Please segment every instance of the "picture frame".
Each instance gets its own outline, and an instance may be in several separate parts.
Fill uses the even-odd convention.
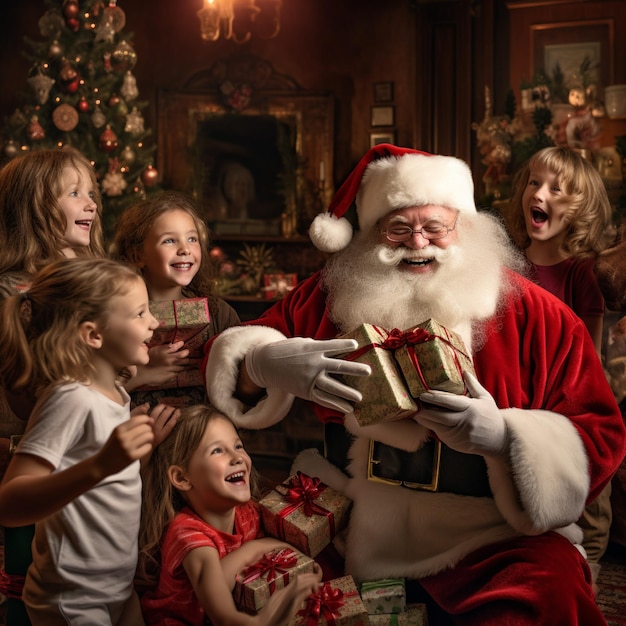
[[[372,127],[394,126],[395,122],[395,107],[391,105],[386,106],[371,106],[371,121],[370,123]]]
[[[549,78],[558,63],[566,78],[578,70],[585,57],[589,57],[591,64],[591,78],[594,83],[603,87],[614,83],[614,18],[594,20],[533,24],[530,30],[531,43],[530,48],[530,75],[534,76],[541,72],[545,72]]]
[[[394,96],[394,82],[378,82],[374,84],[374,103],[386,103],[393,102]]]
[[[383,143],[395,144],[395,131],[387,131],[383,132],[371,132],[369,137],[370,141],[370,148]]]

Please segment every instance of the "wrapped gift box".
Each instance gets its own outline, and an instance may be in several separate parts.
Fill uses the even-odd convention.
[[[268,601],[270,597],[276,590],[281,589],[293,581],[299,573],[314,572],[314,563],[313,559],[295,550],[286,548],[275,550],[267,554],[258,562],[248,567],[235,577],[235,587],[233,591],[233,595],[236,605],[241,609],[254,614],[258,612]]]
[[[417,405],[409,393],[403,376],[394,358],[393,348],[387,344],[389,333],[384,329],[368,324],[364,324],[341,337],[355,339],[360,347],[355,351],[337,358],[353,360],[370,365],[373,373],[369,376],[345,376],[344,381],[362,393],[363,401],[355,405],[354,415],[360,425],[364,426],[381,422],[398,420],[417,413]]]
[[[295,288],[297,284],[297,274],[293,273],[271,273],[263,275],[263,289],[266,299],[276,299],[284,297],[287,293]]]
[[[406,609],[406,599],[405,580],[402,578],[389,578],[372,581],[362,583],[360,591],[362,599],[368,614],[382,614],[399,613]]]
[[[185,341],[185,348],[190,350],[189,359],[202,359],[204,346],[209,337],[210,317],[208,302],[207,298],[191,298],[171,301],[153,301],[149,303],[151,313],[159,322],[159,327],[155,330],[152,338],[148,345],[152,347],[181,341]],[[198,386],[203,386],[204,382],[198,365],[180,373],[173,382],[166,385],[159,385],[159,389]],[[142,391],[151,387],[141,387]]]
[[[326,547],[337,533],[344,528],[347,523],[351,501],[341,493],[327,486],[319,480],[299,472],[283,483],[278,485],[259,501],[263,526],[266,534],[282,539],[311,557],[315,557]]]
[[[407,604],[406,610],[400,613],[388,614],[369,614],[369,622],[370,626],[428,626],[428,620],[426,604]]]
[[[461,337],[456,333],[449,330],[434,320],[429,319],[414,328],[401,333],[403,344],[395,350],[395,358],[404,376],[410,395],[417,399],[425,390],[434,389],[463,395],[465,389],[462,372],[468,370],[474,374],[473,362]]]
[[[319,592],[310,596],[306,602],[306,606],[298,612],[294,620],[290,621],[290,626],[305,626],[322,625],[333,626],[367,626],[370,622],[354,580],[351,576],[345,576],[325,582]]]

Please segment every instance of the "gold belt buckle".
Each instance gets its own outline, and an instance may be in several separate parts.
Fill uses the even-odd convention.
[[[439,440],[435,440],[435,446],[432,467],[432,478],[430,483],[421,483],[406,481],[407,480],[385,478],[377,476],[373,473],[373,467],[381,462],[373,457],[374,453],[374,440],[370,440],[369,445],[367,476],[368,480],[398,486],[404,486],[412,489],[429,491],[434,492],[438,491],[439,482],[442,444]]]

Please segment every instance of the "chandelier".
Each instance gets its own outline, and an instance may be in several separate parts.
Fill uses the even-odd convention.
[[[225,39],[230,39],[239,44],[247,42],[253,34],[265,39],[272,39],[280,32],[280,8],[283,0],[202,0],[203,6],[197,13],[200,20],[202,38],[207,41],[217,41],[221,35]]]

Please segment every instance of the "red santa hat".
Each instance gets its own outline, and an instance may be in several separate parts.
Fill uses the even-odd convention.
[[[314,245],[323,252],[336,252],[346,247],[352,239],[353,229],[345,214],[355,202],[359,229],[366,230],[374,226],[379,219],[397,209],[430,204],[443,206],[463,212],[475,213],[474,187],[470,169],[466,163],[454,157],[435,155],[408,148],[399,147],[389,144],[378,144],[365,154],[336,193],[327,212],[317,215],[310,226],[309,235]]]

